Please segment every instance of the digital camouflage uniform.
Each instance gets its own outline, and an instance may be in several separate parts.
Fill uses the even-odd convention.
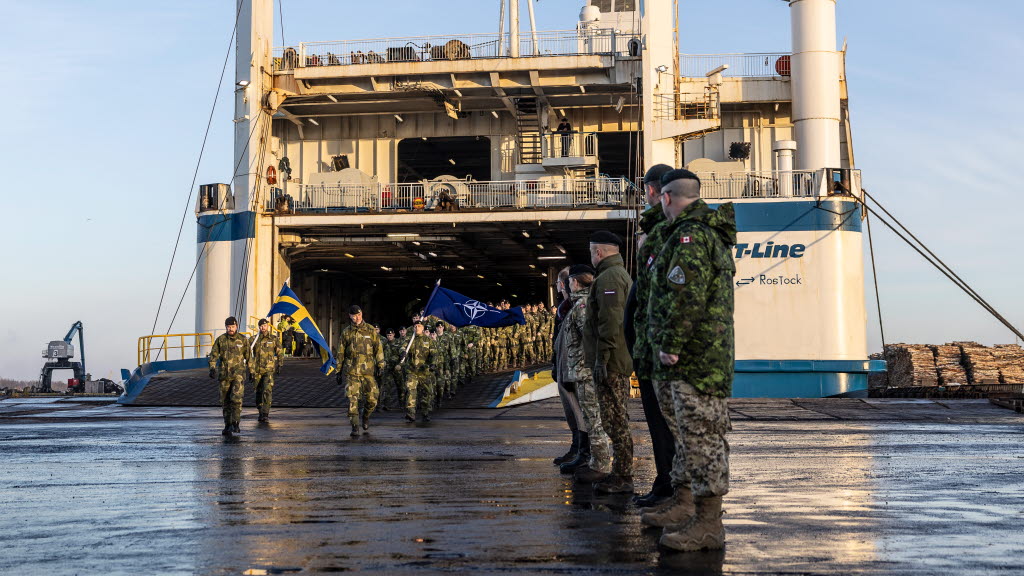
[[[588,465],[592,470],[606,474],[611,470],[612,456],[611,440],[602,426],[600,408],[591,369],[585,359],[583,335],[586,321],[586,304],[590,290],[589,286],[571,293],[572,307],[565,319],[564,337],[566,340],[568,381],[575,382],[575,388],[584,422],[584,431],[588,433],[591,451],[591,459]]]
[[[341,332],[335,356],[340,367],[349,403],[348,414],[353,427],[360,426],[360,400],[365,404],[362,413],[364,421],[373,413],[378,403],[379,391],[374,375],[376,370],[383,371],[385,363],[383,349],[379,336],[374,327],[363,321],[360,325],[349,324]]]
[[[267,334],[258,333],[251,347],[250,371],[255,385],[255,398],[261,417],[269,414],[272,403],[272,395],[274,384],[274,374],[283,363],[284,359],[284,350],[277,336],[268,332]]]
[[[414,419],[418,413],[428,417],[433,408],[434,392],[429,372],[434,355],[434,342],[425,333],[420,335],[413,334],[412,342],[404,361],[406,379],[405,383],[407,392],[406,399],[406,413],[409,418]]]
[[[632,480],[633,441],[630,430],[627,406],[629,391],[629,377],[632,372],[632,361],[625,343],[623,320],[625,304],[632,282],[620,254],[613,254],[603,259],[597,266],[597,274],[587,301],[586,327],[584,331],[586,360],[591,367],[602,363],[606,367],[607,377],[603,382],[595,381],[601,412],[602,426],[612,441],[614,457],[612,473],[628,481]]]
[[[225,426],[237,425],[240,421],[245,381],[251,356],[248,344],[248,338],[237,331],[234,335],[222,334],[214,341],[209,357],[209,369],[218,370],[216,374],[220,384],[220,398]]]
[[[647,308],[647,324],[654,378],[658,388],[670,391],[672,411],[666,411],[666,417],[672,416],[681,431],[685,472],[673,471],[673,479],[688,479],[695,498],[720,497],[728,492],[728,464],[729,446],[725,435],[731,428],[726,399],[731,395],[734,370],[734,262],[731,249],[737,239],[733,204],[727,203],[714,210],[700,199],[685,208],[674,221],[667,223],[661,237],[663,244],[650,265],[650,297]],[[679,361],[670,367],[658,360],[658,351],[679,355]]]

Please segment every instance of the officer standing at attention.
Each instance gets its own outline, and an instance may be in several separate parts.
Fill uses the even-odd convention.
[[[379,392],[374,373],[382,373],[385,367],[383,348],[377,330],[372,326],[363,322],[363,312],[357,304],[349,307],[349,316],[351,323],[342,330],[335,356],[342,369],[339,373],[339,384],[344,377],[349,405],[348,412],[352,427],[351,436],[359,437],[360,415],[362,416],[362,430],[369,430],[369,418],[377,406]],[[360,400],[365,404],[360,413]]]
[[[284,352],[277,337],[270,334],[270,322],[264,317],[258,321],[259,333],[256,337],[251,347],[252,360],[250,364],[251,379],[255,384],[255,397],[259,412],[258,422],[268,422],[272,400],[272,392],[274,384],[274,375],[279,374],[284,360]]]
[[[633,443],[630,431],[627,408],[632,362],[626,345],[623,324],[625,304],[632,282],[620,252],[622,239],[610,231],[603,230],[594,233],[590,239],[591,261],[597,272],[586,306],[586,329],[584,333],[584,347],[587,363],[592,366],[594,382],[598,397],[602,425],[611,440],[614,458],[611,473],[593,486],[596,491],[607,493],[633,493],[632,477]]]
[[[218,378],[220,385],[220,398],[225,426],[221,434],[227,436],[240,432],[239,426],[245,382],[251,356],[247,337],[237,332],[238,324],[236,318],[232,316],[225,320],[226,333],[220,335],[214,342],[209,357],[209,375],[211,379]]]
[[[656,389],[669,389],[674,410],[671,414],[680,430],[683,444],[675,449],[685,453],[685,458],[674,461],[685,466],[685,471],[672,470],[673,483],[678,478],[688,479],[688,486],[676,485],[673,501],[684,519],[677,524],[665,526],[660,542],[661,546],[680,551],[724,548],[725,534],[722,519],[722,498],[728,491],[729,469],[728,465],[729,445],[725,436],[730,427],[727,399],[731,394],[734,371],[734,282],[735,269],[732,248],[736,241],[736,225],[733,205],[727,202],[714,211],[700,197],[700,179],[687,170],[673,170],[662,177],[662,205],[667,221],[662,237],[664,242],[650,268],[650,296],[648,300],[648,331],[654,363],[654,377]]]
[[[649,168],[643,179],[646,200],[649,208],[640,215],[639,227],[643,231],[638,242],[636,279],[626,311],[632,313],[627,319],[627,344],[632,333],[635,338],[632,349],[633,365],[638,381],[644,413],[652,441],[652,448],[656,470],[656,475],[650,492],[633,500],[639,507],[651,509],[641,512],[653,512],[656,505],[661,503],[673,494],[673,484],[671,480],[677,435],[669,427],[668,421],[674,423],[674,419],[666,419],[659,404],[659,397],[653,386],[653,365],[654,359],[647,333],[647,303],[649,295],[650,268],[663,244],[662,233],[666,228],[664,224],[666,220],[661,204],[661,177],[672,169],[669,165],[659,164]],[[632,331],[628,328],[632,320]]]

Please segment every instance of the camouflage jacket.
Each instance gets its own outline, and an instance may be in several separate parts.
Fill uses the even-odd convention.
[[[374,327],[365,322],[358,325],[349,324],[342,330],[335,356],[345,375],[360,376],[373,376],[376,366],[384,364],[384,354],[380,338]]]
[[[394,340],[389,341],[386,339],[382,340],[382,345],[384,353],[385,362],[388,367],[393,367],[398,364],[398,363],[405,348],[401,345],[402,339],[396,337]]]
[[[279,339],[274,335],[269,333],[267,334],[258,334],[252,342],[251,349],[251,360],[250,365],[252,373],[255,379],[265,375],[270,375],[283,363],[284,355],[284,351]]]
[[[625,268],[622,256],[617,253],[607,257],[598,264],[597,269],[598,274],[591,288],[587,303],[587,313],[586,328],[584,333],[586,361],[591,368],[598,362],[605,364],[609,372],[627,375],[631,374],[633,370],[631,357],[626,346],[623,321],[625,304],[633,281]]]
[[[464,356],[468,356],[470,354],[481,345],[483,331],[480,327],[473,325],[469,325],[460,329],[459,332],[463,338],[464,352]]]
[[[233,335],[221,334],[214,342],[209,357],[209,367],[213,369],[218,368],[219,361],[219,378],[224,379],[234,376],[246,376],[251,355],[247,337],[237,332]]]
[[[425,334],[414,336],[404,363],[407,370],[419,373],[425,372],[434,360],[435,353],[435,345],[432,339]]]
[[[584,340],[583,336],[586,322],[587,302],[590,291],[589,286],[571,293],[572,307],[564,322],[563,333],[567,356],[567,381],[575,382],[580,380],[581,370],[593,368],[586,363],[584,348]]]
[[[636,338],[633,351],[634,365],[638,378],[649,380],[652,376],[653,368],[650,343],[647,331],[647,319],[648,313],[647,304],[650,294],[650,271],[658,251],[663,245],[662,233],[667,229],[665,225],[666,218],[660,203],[643,212],[640,218],[639,227],[647,236],[638,250],[636,259],[638,266],[636,277],[636,306],[633,317],[634,327]]]
[[[684,210],[674,221],[667,223],[662,237],[664,241],[650,269],[650,293],[653,297],[648,300],[647,326],[655,380],[684,380],[703,393],[723,397],[731,396],[734,368],[734,286],[735,264],[731,249],[737,240],[733,203],[726,203],[714,211],[702,200],[698,200]],[[679,360],[673,367],[662,364],[658,358],[659,351],[679,355]]]

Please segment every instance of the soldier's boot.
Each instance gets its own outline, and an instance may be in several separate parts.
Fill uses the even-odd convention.
[[[641,514],[641,521],[645,526],[662,528],[669,527],[679,527],[691,519],[695,513],[695,505],[691,490],[680,486],[675,491],[671,499],[658,510],[647,512]]]
[[[424,414],[423,417],[423,421],[424,423],[432,421],[429,414]]]
[[[259,412],[258,422],[267,422],[269,418],[269,416],[266,412],[262,411]]]
[[[407,413],[405,416],[405,420],[410,423],[414,423],[415,421],[415,417],[410,415]]]
[[[565,474],[573,474],[579,468],[589,463],[591,455],[590,448],[589,435],[585,432],[580,432],[579,450],[573,459],[563,463],[559,467],[560,473]]]
[[[360,431],[358,426],[354,424],[353,423],[350,435],[352,437],[356,437],[360,436]]]
[[[229,425],[225,425],[224,429],[222,431],[222,436],[230,437],[232,434],[231,426]]]
[[[238,421],[231,424],[231,431],[234,433],[240,433],[240,429]]]
[[[362,413],[362,429],[366,432],[369,428],[369,421],[370,413],[365,409]]]
[[[675,494],[673,491],[668,497],[663,498],[654,504],[647,506],[640,506],[639,511],[640,515],[651,513],[660,513],[676,504],[674,498]]]
[[[671,550],[682,551],[716,550],[724,548],[725,542],[725,531],[722,522],[722,496],[699,499],[696,503],[696,512],[690,521],[677,528],[666,528],[659,541],[660,545]]]
[[[599,493],[612,494],[633,493],[634,489],[631,477],[626,477],[613,473],[594,484],[594,490]]]
[[[554,465],[560,465],[565,462],[572,460],[577,454],[579,446],[580,432],[574,431],[572,434],[572,441],[569,450],[564,455],[554,458],[553,461]]]
[[[593,469],[588,464],[580,467],[574,472],[574,479],[581,484],[593,484],[599,482],[609,475],[608,473]]]

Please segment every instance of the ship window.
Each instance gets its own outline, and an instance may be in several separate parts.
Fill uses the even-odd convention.
[[[636,8],[635,4],[635,0],[616,0],[616,12],[623,12],[634,11]]]
[[[592,0],[590,5],[596,6],[603,13],[612,13],[612,0]]]

